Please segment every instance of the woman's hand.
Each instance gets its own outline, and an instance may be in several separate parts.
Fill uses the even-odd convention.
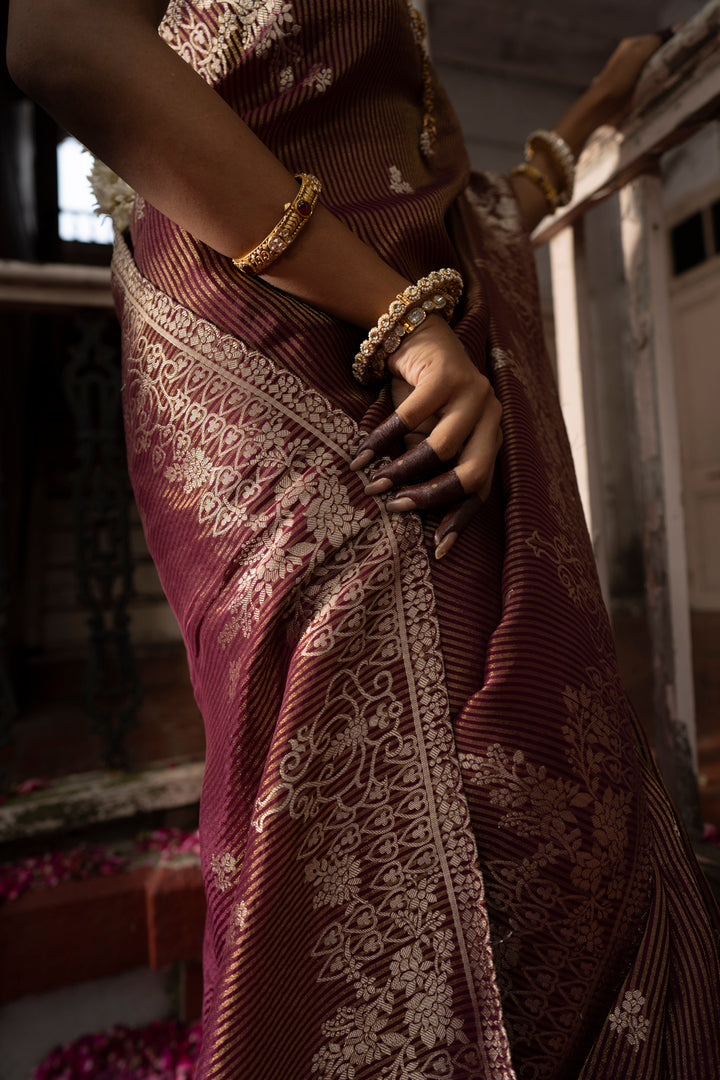
[[[587,141],[596,129],[605,124],[617,124],[622,120],[630,106],[635,87],[646,63],[668,37],[665,31],[625,39],[620,42],[603,68],[586,90],[555,125],[554,129],[565,141],[576,161]],[[509,180],[517,198],[522,221],[530,233],[549,212],[544,195],[535,183],[523,175],[515,175]],[[564,178],[553,155],[542,147],[537,147],[532,162],[551,182],[556,188],[563,184]]]
[[[640,76],[649,59],[660,47],[663,43],[664,34],[652,33],[624,39],[617,46],[600,73],[596,76],[591,85],[591,91],[595,92],[604,103],[607,111],[607,120],[614,118],[628,107]]]
[[[444,556],[490,492],[496,457],[502,443],[501,421],[502,409],[487,378],[475,369],[456,334],[439,316],[432,316],[392,355],[388,363],[393,379],[393,399],[397,410],[362,442],[351,469],[365,468],[375,457],[392,456],[396,459],[376,472],[365,492],[375,496],[395,489],[386,506],[392,512],[451,507],[435,533],[436,558]]]

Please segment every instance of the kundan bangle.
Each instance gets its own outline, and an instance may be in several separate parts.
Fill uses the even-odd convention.
[[[539,129],[532,132],[528,137],[525,143],[524,154],[526,162],[531,162],[537,147],[542,146],[547,150],[562,177],[562,185],[558,187],[557,200],[557,206],[563,206],[569,204],[573,193],[575,177],[575,159],[567,143],[557,132]]]
[[[369,385],[384,378],[387,373],[387,359],[401,344],[403,340],[421,326],[430,314],[437,313],[450,320],[462,292],[463,285],[462,276],[455,270],[446,268],[432,272],[400,293],[391,304],[387,313],[383,314],[361,345],[353,363],[353,375],[362,385]]]
[[[534,166],[525,162],[516,166],[510,170],[510,176],[517,175],[525,176],[529,180],[537,185],[541,190],[550,210],[554,211],[559,205],[558,193],[547,176]]]
[[[232,259],[233,264],[243,273],[249,275],[256,275],[265,271],[296,239],[307,223],[317,203],[321,190],[321,182],[313,175],[301,173],[294,177],[300,184],[299,190],[292,202],[285,204],[283,215],[272,231],[253,249],[245,255]]]

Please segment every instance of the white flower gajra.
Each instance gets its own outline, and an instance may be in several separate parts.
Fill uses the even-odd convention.
[[[93,164],[88,177],[97,205],[94,212],[99,216],[109,216],[112,220],[115,227],[120,233],[129,226],[135,197],[135,191],[111,169],[97,158],[93,158]]]

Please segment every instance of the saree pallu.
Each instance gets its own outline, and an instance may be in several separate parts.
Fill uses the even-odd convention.
[[[720,1070],[720,988],[713,904],[623,695],[542,334],[531,257],[506,183],[478,176],[452,206],[447,225],[460,266],[487,311],[487,369],[504,410],[504,441],[494,493],[478,520],[441,564],[429,558],[432,521],[388,512],[349,468],[361,435],[391,407],[383,395],[358,419],[321,392],[328,357],[307,339],[303,371],[194,312],[141,275],[123,241],[117,244],[113,276],[124,339],[124,402],[130,472],[149,545],[183,634],[208,740],[200,828],[208,902],[203,1049],[197,1077],[219,1080],[505,1080],[716,1079]],[[465,642],[479,664],[470,693]],[[493,623],[480,650],[477,626]],[[489,583],[486,613],[477,581]],[[473,336],[461,317],[457,333]]]

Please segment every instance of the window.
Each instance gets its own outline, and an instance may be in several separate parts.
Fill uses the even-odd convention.
[[[716,252],[720,253],[720,200],[716,200],[711,206],[710,209],[712,218],[714,247]]]
[[[67,136],[57,146],[58,202],[58,233],[61,241],[100,244],[111,244],[113,240],[112,226],[109,218],[97,216],[94,211],[95,201],[88,179],[92,159],[77,140]]]
[[[720,199],[696,211],[670,228],[669,235],[673,274],[678,276],[714,257],[720,255]]]
[[[678,275],[705,261],[707,255],[703,227],[702,214],[698,212],[689,217],[671,229],[671,243],[674,274]]]

